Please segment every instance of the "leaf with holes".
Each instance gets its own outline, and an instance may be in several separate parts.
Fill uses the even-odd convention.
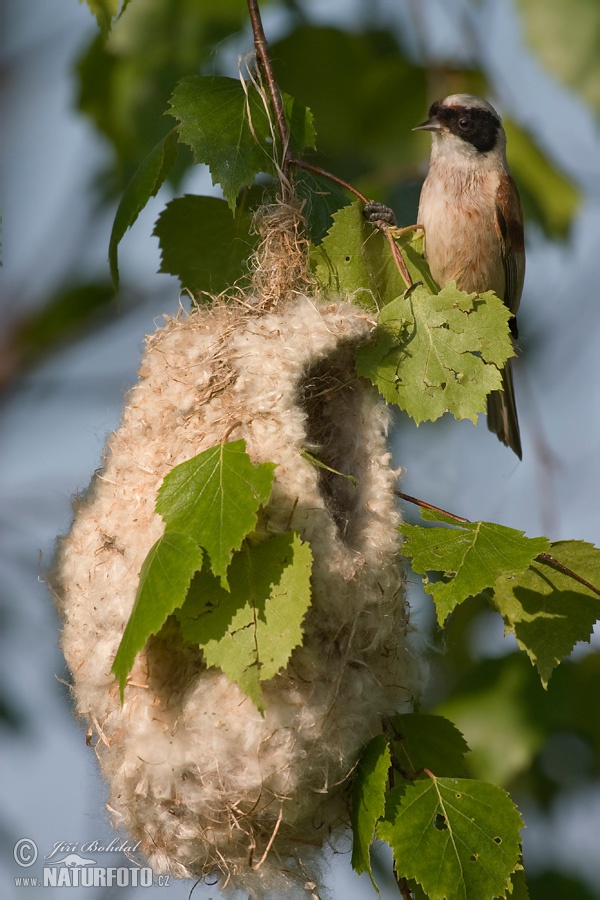
[[[539,553],[547,551],[551,543],[544,537],[526,538],[522,532],[493,523],[483,522],[465,522],[460,524],[438,512],[421,510],[422,517],[427,520],[444,521],[454,526],[429,528],[407,525],[400,527],[404,538],[403,553],[411,559],[412,568],[420,574],[441,573],[444,580],[426,583],[424,590],[433,597],[439,623],[443,624],[446,618],[459,603],[492,587],[502,575],[514,576],[523,572]]]
[[[385,808],[385,795],[391,761],[390,752],[386,735],[380,734],[371,740],[361,756],[354,776],[352,804],[352,826],[353,836],[352,867],[359,874],[367,871],[374,886],[376,887],[372,872],[370,853],[370,847],[374,839],[376,823],[383,816]]]
[[[275,536],[254,546],[246,546],[233,557],[228,573],[230,590],[226,590],[206,567],[196,575],[185,603],[177,614],[185,640],[202,646],[207,664],[218,667],[247,694],[260,710],[264,708],[260,683],[270,679],[286,665],[294,648],[302,643],[302,621],[310,603],[310,581],[312,558],[310,547],[295,532]]]
[[[133,665],[136,656],[144,647],[149,637],[157,633],[174,610],[183,605],[192,577],[202,566],[203,552],[195,540],[187,535],[167,530],[150,550],[142,566],[135,603],[116,654],[111,670],[119,680],[122,701],[127,677]]]
[[[166,522],[168,528],[190,536],[208,552],[212,573],[221,579],[222,586],[227,588],[227,569],[233,552],[241,547],[243,539],[256,527],[258,509],[269,500],[273,482],[275,463],[253,464],[246,451],[244,439],[214,446],[174,468],[164,479],[158,493],[156,510]]]
[[[431,900],[493,900],[505,894],[509,887],[511,874],[519,865],[521,816],[507,794],[500,787],[469,779],[441,778],[429,776],[394,793],[386,811],[386,819],[378,825],[378,836],[391,845],[398,877],[417,880]]]
[[[377,310],[397,299],[407,289],[396,265],[388,243],[383,234],[366,221],[362,213],[363,203],[358,200],[336,212],[333,216],[333,224],[321,244],[311,252],[311,264],[316,277],[323,289],[336,295],[341,292],[354,294],[356,303],[370,310]],[[416,234],[398,241],[412,278],[416,281],[425,282],[431,291],[438,290],[421,255],[422,239]]]
[[[526,652],[538,671],[545,688],[554,669],[564,657],[568,655],[578,641],[589,641],[594,624],[600,617],[600,598],[595,591],[575,580],[566,573],[540,561],[533,561],[529,567],[520,573],[504,573],[494,584],[493,603],[503,617],[507,631],[513,631],[521,648]],[[582,541],[563,541],[550,544],[549,554],[560,563],[600,589],[600,550],[592,545]]]
[[[434,421],[448,411],[459,420],[468,419],[476,423],[480,412],[485,412],[487,393],[500,387],[501,381],[500,369],[514,353],[508,329],[509,311],[503,302],[491,291],[480,295],[463,293],[452,282],[435,295],[423,286],[417,286],[386,305],[379,314],[379,326],[373,342],[359,349],[357,356],[357,369],[360,374],[372,381],[386,400],[406,411],[417,422]]]

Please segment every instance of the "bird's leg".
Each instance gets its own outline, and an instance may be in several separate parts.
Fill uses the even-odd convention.
[[[403,227],[398,227],[396,217],[394,211],[389,207],[384,204],[374,201],[370,201],[364,205],[363,214],[367,221],[376,227],[380,227],[384,226],[387,233],[391,234],[395,238],[399,238],[414,231],[424,232],[423,226],[416,224]]]

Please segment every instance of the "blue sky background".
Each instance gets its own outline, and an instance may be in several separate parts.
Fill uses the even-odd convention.
[[[13,878],[21,873],[11,856],[17,838],[31,837],[44,855],[59,841],[112,840],[104,808],[107,796],[82,730],[71,714],[58,642],[58,624],[44,578],[56,535],[69,528],[71,495],[85,488],[98,465],[107,433],[118,425],[125,390],[134,382],[145,334],[179,305],[178,283],[169,276],[155,274],[159,262],[158,245],[149,234],[170,193],[162,189],[123,241],[120,252],[124,281],[134,281],[146,302],[115,318],[111,325],[55,355],[20,380],[0,404],[0,672],[3,694],[21,714],[21,728],[4,733],[0,751],[3,797],[0,819],[0,892],[4,898],[23,897]],[[528,267],[520,324],[525,361],[517,369],[517,392],[524,444],[524,463],[519,463],[484,427],[451,421],[417,428],[401,417],[392,439],[396,464],[405,468],[403,490],[469,518],[490,520],[554,539],[579,538],[600,545],[598,503],[600,444],[600,313],[600,139],[598,124],[580,101],[544,74],[527,50],[510,2],[482,1],[473,24],[496,86],[498,106],[532,128],[545,150],[583,189],[583,203],[567,242],[549,243],[535,228],[528,231]],[[91,182],[108,149],[74,108],[72,63],[97,27],[87,8],[71,0],[11,0],[2,12],[2,172],[3,268],[0,273],[2,328],[34,308],[70,273],[93,276],[106,272],[106,256],[113,212],[95,208]],[[526,860],[532,871],[548,857],[565,870],[576,869],[600,890],[600,790],[571,791],[548,821],[531,809],[524,837]],[[431,51],[452,48],[458,56],[467,52],[454,5],[431,1],[421,4]],[[308,4],[317,18],[349,25],[363,16],[365,3],[338,1]],[[369,896],[368,886],[351,874],[348,857],[332,869],[333,898]],[[475,636],[482,654],[501,654],[513,648],[496,620]],[[405,28],[409,4],[388,0],[377,5],[391,28]],[[211,179],[200,169],[188,178],[181,191],[209,192]],[[431,616],[415,585],[411,590],[417,621],[425,625]],[[158,891],[116,889],[112,892],[92,891],[93,896],[154,896]],[[279,13],[264,17],[271,38],[285,25]],[[186,898],[192,884],[179,882],[161,895]],[[193,896],[218,897],[216,891],[200,886]],[[59,896],[59,890],[46,889],[44,897]]]

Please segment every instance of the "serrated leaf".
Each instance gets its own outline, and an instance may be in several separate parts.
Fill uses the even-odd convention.
[[[232,285],[247,272],[245,264],[256,244],[257,236],[250,233],[252,219],[251,214],[238,210],[233,217],[225,201],[214,197],[187,195],[169,202],[158,218],[153,233],[159,240],[161,251],[161,262],[160,271],[178,276],[183,288],[191,292],[193,296],[201,298],[202,294],[215,295]]]
[[[153,148],[143,161],[127,186],[117,209],[109,242],[109,261],[111,275],[116,288],[119,282],[118,261],[118,246],[125,233],[135,222],[139,214],[151,197],[155,196],[168,175],[175,160],[177,149],[177,132],[175,127]]]
[[[417,880],[431,900],[492,900],[506,894],[511,873],[515,870],[520,856],[519,833],[523,823],[517,810],[507,794],[496,786],[468,779],[429,777],[408,785],[393,807],[393,820],[380,822],[377,835],[392,846],[397,876]]]
[[[439,624],[443,624],[447,617],[457,605],[468,598],[494,586],[501,574],[513,576],[523,572],[539,553],[547,551],[550,545],[546,537],[526,538],[522,532],[493,523],[483,522],[468,522],[452,528],[424,528],[420,526],[403,525],[401,531],[404,536],[403,553],[411,559],[412,569],[421,574],[437,572],[442,574],[444,580],[427,583],[423,589],[433,597]],[[424,518],[437,518],[440,514],[423,512]]]
[[[523,868],[519,869],[511,875],[511,884],[507,894],[507,900],[529,900],[530,897]]]
[[[426,768],[434,772],[439,776],[462,776],[467,774],[464,759],[469,748],[462,734],[452,722],[442,716],[418,713],[397,715],[389,720],[393,735],[392,749],[395,759],[408,774],[413,775]]]
[[[419,286],[385,306],[379,315],[379,326],[373,342],[359,349],[357,356],[357,371],[374,383],[386,400],[407,411],[416,422],[434,421],[448,411],[457,419],[469,419],[477,424],[478,414],[485,411],[487,394],[501,385],[500,367],[514,354],[507,325],[510,314],[505,305],[492,291],[479,295],[460,292],[451,282],[435,296],[424,287]]]
[[[179,120],[180,139],[191,147],[196,162],[208,164],[213,182],[220,185],[231,209],[235,209],[238,194],[243,185],[250,186],[260,172],[276,175],[274,136],[262,99],[252,84],[241,85],[240,80],[221,76],[189,76],[179,82],[171,98],[169,113]],[[290,124],[290,141],[295,153],[301,153],[304,148],[314,146],[315,138],[314,124],[311,113],[291,97],[284,97],[284,107]]]
[[[589,641],[594,624],[600,617],[600,597],[568,575],[542,562],[534,561],[526,570],[512,575],[505,573],[495,581],[493,602],[503,617],[507,631],[513,631],[521,648],[526,652],[539,673],[542,683],[545,688],[554,669],[571,651],[578,641]],[[548,550],[551,556],[590,583],[600,588],[600,550],[587,542],[564,541],[551,544]]]
[[[312,554],[309,546],[295,533],[276,535],[257,545],[246,547],[234,555],[228,573],[230,589],[226,591],[206,567],[195,578],[186,602],[178,614],[184,639],[202,646],[207,664],[217,666],[248,695],[261,711],[263,707],[260,683],[273,677],[287,664],[294,648],[302,643],[302,621],[310,603],[310,581]]]
[[[150,550],[141,568],[139,584],[134,605],[116,654],[111,670],[119,680],[122,701],[127,677],[133,665],[136,656],[144,647],[149,637],[157,633],[171,614],[184,603],[193,574],[202,567],[203,552],[195,540],[187,535],[167,530]]]
[[[352,867],[359,874],[367,871],[375,888],[370,856],[370,847],[374,839],[376,823],[383,816],[385,809],[385,797],[391,760],[387,737],[381,733],[370,741],[360,758],[353,781],[352,816],[353,845],[352,854]]]
[[[222,587],[227,587],[227,570],[233,551],[239,550],[244,539],[256,526],[258,509],[267,502],[271,492],[275,467],[273,463],[253,464],[246,451],[246,443],[243,439],[214,446],[172,469],[164,479],[158,493],[156,510],[163,518],[168,528],[190,536],[208,552],[212,573],[221,579]]]
[[[355,294],[355,302],[371,310],[377,310],[390,303],[404,293],[406,285],[396,265],[389,245],[382,233],[364,219],[362,201],[356,201],[333,214],[333,224],[321,244],[311,252],[311,264],[316,277],[322,288],[337,294],[341,292]],[[411,238],[405,237],[398,241],[413,280],[425,282],[432,292],[438,290],[420,253],[421,239],[415,233]]]

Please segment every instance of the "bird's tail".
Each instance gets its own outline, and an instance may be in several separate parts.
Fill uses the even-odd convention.
[[[513,450],[520,459],[522,459],[522,450],[513,383],[511,365],[509,360],[502,373],[502,389],[489,394],[487,400],[487,418],[489,430],[495,433],[502,442]]]

